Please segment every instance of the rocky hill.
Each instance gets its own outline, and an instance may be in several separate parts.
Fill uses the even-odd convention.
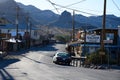
[[[16,15],[16,7],[18,6],[16,2],[13,0],[0,0],[0,17],[3,17],[10,21],[10,22],[14,24],[15,23]],[[25,14],[23,10],[21,9],[19,9],[19,23],[24,23],[25,21],[25,17],[24,19],[25,15]]]
[[[59,15],[56,14],[49,10],[41,10],[31,5],[29,5],[27,6],[20,3],[16,3],[25,11],[28,12],[30,17],[35,20],[37,24],[44,25],[49,23],[49,22],[57,20]]]
[[[57,21],[49,24],[49,26],[53,27],[52,26],[63,28],[66,29],[72,29],[73,25],[73,23],[75,28],[79,28],[84,29],[85,28],[86,29],[90,29],[95,28],[97,27],[93,26],[90,24],[84,22],[80,22],[75,19],[72,18],[72,17],[71,13],[70,13],[66,11],[64,11],[59,17]],[[74,20],[74,22],[72,21]]]
[[[70,13],[66,11],[65,10],[62,14],[61,12],[61,15],[58,15],[49,10],[41,10],[31,5],[26,6],[20,3],[18,3],[20,7],[21,7],[30,13],[31,16],[38,24],[42,25],[46,25],[51,27],[55,26],[53,27],[64,28],[71,28],[72,26],[72,17],[71,13]],[[78,28],[84,28],[86,27],[87,29],[99,27],[102,27],[102,16],[93,16],[87,17],[80,14],[75,14],[75,21],[74,19],[75,27]],[[113,15],[107,15],[106,22],[106,27],[111,28],[109,27],[116,28],[117,28],[118,25],[120,25],[120,17],[117,17]]]
[[[102,25],[102,18],[104,17],[100,16],[94,16],[86,17],[82,15],[76,15],[75,18],[76,21],[81,22],[87,23],[97,27],[101,27]],[[117,28],[118,26],[119,24],[120,26],[120,17],[117,17],[113,15],[106,15],[106,27],[111,28]]]
[[[26,13],[28,12],[30,17],[32,21],[35,25],[45,26],[46,24],[46,26],[62,28],[71,29],[72,27],[72,17],[71,13],[70,13],[66,11],[65,11],[60,15],[56,14],[53,12],[49,10],[41,10],[37,8],[36,7],[31,5],[27,5],[27,6],[20,3],[17,3],[13,0],[0,0],[0,17],[4,17],[8,19],[10,22],[15,23],[16,15],[16,6],[19,6],[20,7],[19,14],[19,19],[20,23],[25,23],[26,21],[25,22]],[[74,18],[75,27],[78,28],[92,28],[101,27],[102,25],[102,16],[93,16],[87,17],[79,14],[75,14],[75,20]],[[117,17],[113,15],[107,15],[106,22],[106,27],[118,28],[117,27],[119,24],[120,26],[120,17]]]

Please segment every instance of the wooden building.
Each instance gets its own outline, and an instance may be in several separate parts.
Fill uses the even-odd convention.
[[[76,35],[76,40],[78,41],[71,42],[68,44],[72,51],[76,56],[76,52],[78,57],[78,55],[81,57],[87,55],[85,54],[90,54],[98,50],[99,48],[100,50],[101,44],[101,37],[102,29],[90,29],[92,30],[84,31],[78,31],[78,33]],[[117,61],[118,61],[119,65],[120,63],[120,59],[119,61],[120,55],[120,47],[119,40],[120,40],[119,38],[120,34],[118,34],[120,31],[119,31],[120,29],[105,29],[105,35],[104,33],[105,37],[105,40],[103,41],[104,43],[104,47],[107,52],[107,54],[110,54],[112,60]]]

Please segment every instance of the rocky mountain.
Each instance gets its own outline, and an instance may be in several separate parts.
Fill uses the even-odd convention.
[[[54,21],[58,19],[58,15],[49,10],[41,10],[31,5],[29,5],[27,6],[20,3],[17,4],[20,6],[23,10],[24,8],[24,11],[28,12],[30,16],[31,18],[32,16],[32,20],[33,19],[39,24],[43,25],[47,24],[52,21]]]
[[[20,7],[19,12],[19,17],[20,23],[26,23],[25,18],[27,14],[26,13],[28,12],[30,17],[31,17],[33,23],[39,25],[44,26],[42,25],[46,25],[51,27],[55,26],[54,27],[64,28],[68,29],[67,28],[71,29],[72,27],[72,17],[71,13],[70,13],[66,11],[65,11],[60,15],[58,15],[53,12],[49,10],[41,10],[31,5],[29,5],[27,6],[20,3],[17,3],[13,0],[0,0],[0,17],[4,17],[8,19],[10,22],[15,23],[16,15],[16,6],[19,6]],[[84,28],[91,29],[89,28],[101,27],[102,25],[102,16],[92,16],[88,17],[78,14],[75,15],[74,23],[76,28]],[[106,26],[108,27],[117,28],[118,25],[120,25],[120,17],[117,17],[113,15],[107,15],[106,22]]]
[[[75,18],[76,21],[81,22],[87,23],[97,27],[101,27],[102,25],[102,18],[104,17],[100,16],[94,16],[86,17],[82,15],[76,15]],[[106,15],[106,27],[111,28],[117,28],[118,26],[119,24],[120,26],[120,17],[117,17],[113,15]]]
[[[53,26],[62,28],[71,29],[72,29],[73,25],[73,19],[71,13],[70,13],[66,11],[64,11],[59,17],[57,21],[53,23],[49,24],[49,26]],[[84,29],[84,28],[89,29],[95,28],[97,27],[93,26],[90,24],[84,22],[80,22],[75,19],[74,20],[74,24],[75,28],[79,28]]]
[[[7,0],[3,1],[5,0],[0,0],[0,17],[4,17],[13,21],[13,16],[14,18],[13,14],[14,14],[13,10],[15,10],[15,7],[13,7],[17,5],[16,4],[13,0]],[[11,4],[12,4],[12,5],[11,6]]]
[[[10,0],[0,0],[0,3],[3,3],[8,1]]]
[[[0,17],[3,17],[10,21],[11,23],[15,23],[16,15],[16,7],[18,6],[14,0],[0,0]],[[25,15],[23,10],[21,9],[20,8],[18,14],[19,12],[19,23],[21,23],[25,22],[25,18],[24,17]]]

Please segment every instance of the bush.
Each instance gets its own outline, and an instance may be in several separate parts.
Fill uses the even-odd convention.
[[[107,55],[105,54],[106,55],[101,55],[99,54],[100,50],[95,51],[97,52],[89,53],[91,54],[87,55],[87,57],[86,61],[92,64],[102,64],[100,63],[105,64],[107,63]]]
[[[70,36],[68,35],[57,35],[55,36],[56,40],[57,40],[61,42],[65,42],[65,43],[70,41]]]

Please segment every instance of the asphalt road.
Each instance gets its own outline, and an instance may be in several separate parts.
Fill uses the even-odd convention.
[[[69,66],[61,65],[57,65],[52,62],[52,56],[58,51],[64,51],[65,45],[63,44],[53,44],[55,45],[50,45],[42,47],[31,48],[30,50],[27,50],[19,52],[12,53],[7,57],[4,60],[0,61],[0,80],[120,80],[120,70],[101,70],[93,69],[78,67]]]

